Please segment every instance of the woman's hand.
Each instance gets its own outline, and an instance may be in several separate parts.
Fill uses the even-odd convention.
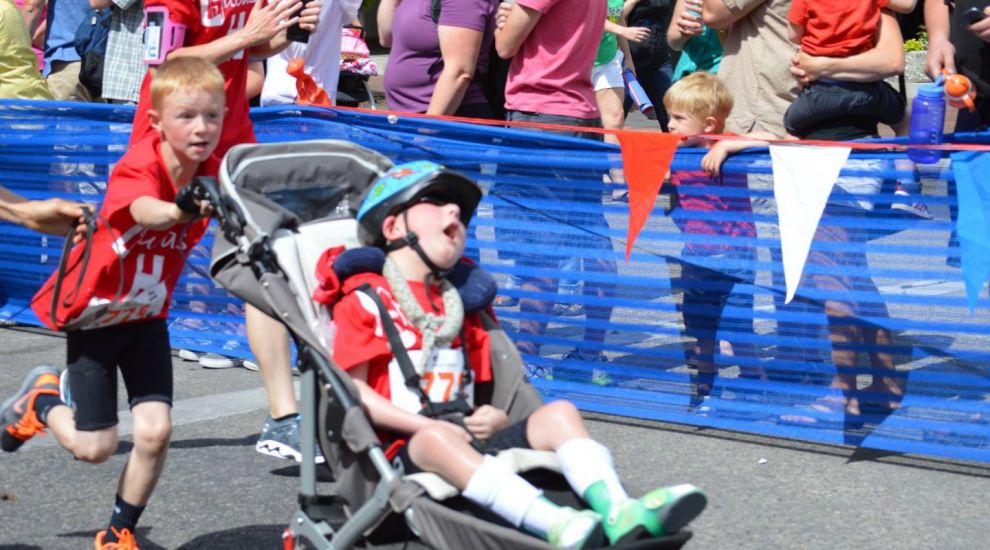
[[[299,24],[301,29],[311,33],[315,31],[319,22],[319,18],[322,8],[323,2],[320,0],[310,0],[299,13]]]
[[[298,13],[302,6],[301,0],[293,0],[271,1],[264,5],[264,0],[256,0],[255,5],[250,12],[243,28],[239,31],[248,43],[248,48],[268,42],[278,34],[283,33],[290,26],[299,21]]]
[[[490,405],[482,405],[469,416],[465,417],[464,421],[465,425],[478,439],[485,440],[489,439],[496,433],[504,428],[508,422],[507,414],[503,411]]]
[[[800,50],[798,50],[791,59],[790,71],[801,87],[805,87],[816,80],[821,76],[820,58],[808,54]]]
[[[681,10],[675,23],[682,36],[688,38],[700,35],[704,29],[704,23],[702,18],[703,10],[703,3],[699,0],[686,0],[683,11]]]
[[[500,29],[504,27],[505,24],[512,9],[513,2],[501,2],[498,7],[496,14],[496,28]]]
[[[931,39],[929,43],[925,63],[925,67],[927,75],[933,79],[942,74],[943,70],[951,74],[956,73],[955,58],[955,46],[947,39]]]

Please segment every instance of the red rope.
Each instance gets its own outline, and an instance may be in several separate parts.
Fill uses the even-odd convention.
[[[531,122],[498,120],[464,117],[429,115],[421,113],[411,113],[395,111],[383,111],[360,107],[349,107],[337,106],[332,109],[369,114],[411,118],[475,124],[490,126],[601,134],[630,135],[656,132],[656,130],[642,129],[626,129],[620,130]],[[947,151],[973,151],[990,152],[990,144],[959,143],[932,145],[913,144],[867,143],[851,141],[809,140],[756,140],[739,135],[705,134],[700,137],[712,140],[735,140],[758,141],[778,145],[822,146],[831,147],[844,147],[856,150],[881,150],[886,151],[906,148]],[[302,104],[308,106],[321,107],[317,105]]]

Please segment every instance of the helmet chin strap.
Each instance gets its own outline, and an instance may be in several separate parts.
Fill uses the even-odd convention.
[[[391,252],[402,248],[408,246],[412,248],[429,269],[432,276],[438,280],[445,278],[453,271],[453,267],[446,269],[440,269],[428,256],[419,244],[418,236],[409,226],[407,214],[408,210],[404,210],[402,213],[406,231],[406,235],[402,238],[385,245],[385,252]]]

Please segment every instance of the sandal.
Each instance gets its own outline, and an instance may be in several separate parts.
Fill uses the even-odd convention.
[[[494,307],[513,307],[519,304],[519,299],[515,297],[503,295],[499,294],[493,302]]]

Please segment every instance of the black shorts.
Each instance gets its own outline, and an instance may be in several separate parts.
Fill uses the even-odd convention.
[[[471,446],[483,454],[495,455],[504,450],[514,448],[531,449],[527,434],[527,419],[515,423],[499,431],[490,439],[486,441],[475,440]],[[413,463],[408,453],[408,444],[402,445],[393,459],[393,463],[396,467],[401,466],[406,475],[424,471]]]
[[[164,318],[90,330],[72,331],[67,334],[67,363],[69,387],[74,408],[76,429],[83,431],[94,431],[117,425],[118,388],[117,371],[119,367],[128,395],[128,403],[131,408],[142,402],[163,402],[171,406],[173,395],[173,378],[168,330]]]

